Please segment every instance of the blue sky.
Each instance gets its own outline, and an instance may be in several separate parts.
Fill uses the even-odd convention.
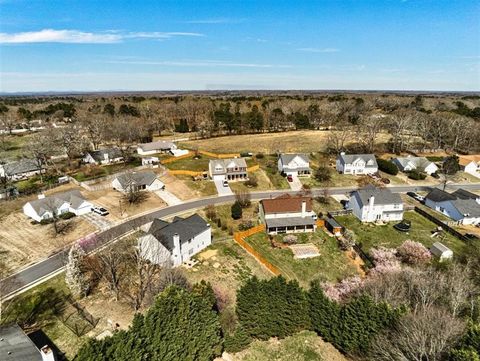
[[[170,90],[255,89],[480,90],[480,0],[409,0],[261,1],[210,0],[144,1],[0,0],[0,92],[25,91]]]

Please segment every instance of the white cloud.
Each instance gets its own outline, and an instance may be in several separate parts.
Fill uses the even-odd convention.
[[[106,62],[112,64],[119,64],[142,65],[153,65],[183,67],[223,67],[246,68],[290,68],[290,65],[286,65],[253,63],[245,63],[211,60],[189,61],[162,61],[140,60],[135,60],[131,61],[127,60],[114,60]]]
[[[307,47],[303,48],[300,48],[296,50],[300,51],[316,53],[333,53],[341,51],[339,50],[341,49],[333,48],[320,48]]]
[[[12,33],[0,33],[0,43],[8,44],[33,43],[74,43],[105,44],[118,43],[128,39],[140,39],[144,38],[157,39],[166,39],[179,36],[200,37],[205,35],[199,33],[185,32],[136,32],[122,33],[114,31],[93,33],[74,30],[64,30],[44,29],[39,31]]]

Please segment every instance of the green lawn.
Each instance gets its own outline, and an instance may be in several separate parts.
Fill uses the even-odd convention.
[[[269,179],[275,189],[289,189],[290,187],[287,180],[278,172],[277,159],[276,155],[264,155],[264,158],[256,158],[256,162],[258,163]]]
[[[0,148],[0,152],[2,155],[2,159],[9,159],[14,160],[21,157],[25,155],[25,146],[31,137],[31,134],[26,135],[5,135]]]
[[[216,195],[217,191],[214,182],[209,180],[202,180],[194,181],[191,176],[181,175],[176,175],[175,177],[181,180],[192,190],[199,193],[199,196],[209,196]]]
[[[214,158],[210,158],[202,154],[200,159],[194,159],[193,157],[183,158],[170,163],[164,164],[168,169],[175,170],[179,170],[202,171],[208,171],[209,167],[209,161]]]
[[[313,243],[319,248],[320,256],[314,258],[297,260],[293,258],[293,254],[289,248],[273,248],[265,233],[260,233],[247,238],[246,241],[268,260],[271,263],[278,268],[285,277],[291,279],[297,279],[302,286],[308,287],[311,281],[317,279],[336,281],[356,273],[354,266],[350,264],[347,258],[343,252],[339,250],[336,239],[330,237],[320,229],[314,233],[298,234],[299,238],[299,243]]]
[[[402,244],[405,240],[410,239],[422,243],[429,249],[435,241],[440,241],[453,250],[457,254],[465,252],[465,243],[457,238],[447,233],[445,239],[441,240],[437,237],[434,238],[430,237],[433,231],[437,226],[426,218],[413,211],[408,211],[404,213],[404,219],[411,221],[411,229],[409,233],[400,232],[393,228],[394,223],[390,223],[385,225],[377,225],[370,223],[362,223],[353,215],[334,217],[345,227],[353,231],[356,235],[358,242],[361,242],[363,250],[368,252],[370,248],[381,246],[393,248],[397,247]]]
[[[96,179],[123,171],[140,166],[141,166],[141,158],[135,158],[128,163],[120,163],[102,166],[85,167],[84,169],[73,174],[72,175],[73,178],[80,182]]]
[[[331,170],[331,178],[329,181],[323,182],[318,181],[314,176],[315,174],[316,168],[312,168],[312,176],[306,178],[302,177],[298,178],[301,180],[302,184],[307,185],[313,188],[322,187],[333,187],[352,186],[356,186],[359,176],[340,174],[334,169]]]

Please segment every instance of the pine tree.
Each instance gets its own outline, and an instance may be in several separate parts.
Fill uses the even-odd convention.
[[[321,336],[328,342],[334,342],[338,337],[338,328],[337,330],[340,310],[340,306],[326,297],[318,281],[312,283],[308,294],[309,304],[309,310],[310,318],[313,330],[317,332]]]
[[[85,257],[85,252],[77,242],[71,248],[69,252],[66,266],[66,270],[65,279],[68,286],[71,292],[74,297],[84,297],[88,291],[89,286],[87,277],[82,270],[82,264]]]
[[[242,326],[238,326],[234,333],[225,335],[224,344],[225,351],[233,353],[239,352],[243,350],[248,347],[248,345],[252,342],[251,338]]]
[[[241,204],[237,201],[232,205],[231,210],[231,215],[234,220],[236,220],[242,218],[242,209]]]

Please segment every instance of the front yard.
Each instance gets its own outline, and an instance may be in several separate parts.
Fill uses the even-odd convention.
[[[401,245],[404,241],[409,239],[424,244],[427,248],[431,247],[433,243],[439,241],[453,250],[454,254],[460,254],[466,251],[465,243],[452,235],[445,233],[445,237],[443,240],[438,237],[431,237],[432,233],[437,227],[436,225],[424,217],[414,211],[408,211],[404,213],[404,219],[411,221],[411,227],[410,231],[406,233],[398,231],[393,228],[394,222],[383,225],[377,225],[370,223],[362,223],[354,215],[340,216],[335,217],[340,224],[354,232],[358,243],[361,243],[362,248],[366,253],[373,247],[377,247],[381,246],[391,248],[395,248]]]
[[[322,230],[318,230],[314,233],[297,234],[299,244],[304,243],[313,243],[318,249],[320,253],[319,257],[304,259],[294,259],[292,251],[288,248],[274,248],[271,243],[268,237],[265,233],[260,233],[250,236],[244,240],[248,243],[266,259],[280,270],[283,276],[289,279],[297,279],[301,286],[308,287],[311,281],[316,279],[336,281],[355,274],[356,270],[355,266],[351,264],[346,254],[339,249],[336,240],[328,235]],[[278,238],[283,237],[279,235]]]

